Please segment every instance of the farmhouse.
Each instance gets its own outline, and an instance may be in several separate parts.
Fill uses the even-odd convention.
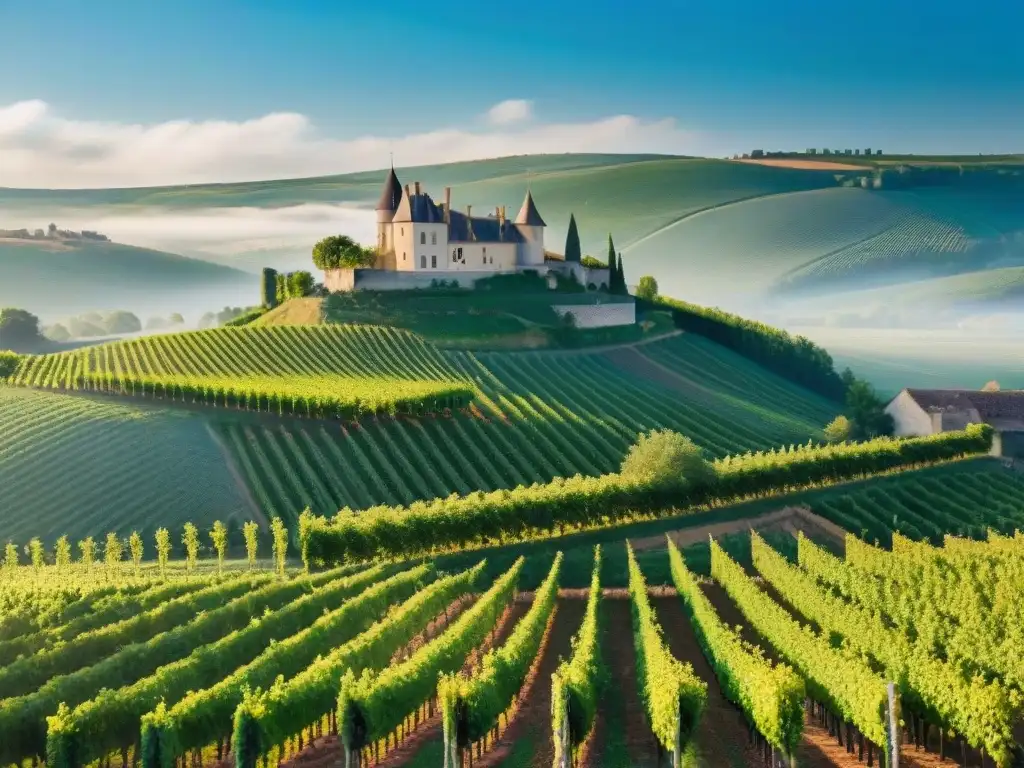
[[[992,453],[998,456],[1024,458],[1024,390],[989,391],[904,389],[886,406],[886,412],[893,417],[897,436],[921,436],[962,429],[971,423],[988,423],[996,430]]]
[[[543,276],[573,274],[582,285],[599,289],[608,287],[610,272],[550,258],[544,246],[546,224],[529,189],[515,220],[508,219],[504,205],[485,215],[474,215],[470,204],[461,212],[452,208],[450,187],[444,188],[444,202],[436,203],[419,182],[403,186],[392,167],[386,177],[376,209],[377,226],[376,261],[372,269],[335,269],[325,273],[325,285],[331,291],[343,291],[361,288],[379,290],[426,287],[441,280],[458,282],[461,287],[470,288],[477,279],[532,270]]]

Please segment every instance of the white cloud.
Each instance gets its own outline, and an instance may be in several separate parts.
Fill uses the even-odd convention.
[[[514,99],[501,102],[492,107],[487,113],[488,121],[493,125],[502,126],[524,121],[529,119],[532,114],[532,102],[520,99]]]
[[[475,132],[452,127],[394,138],[367,136],[347,140],[320,136],[305,116],[294,113],[274,113],[246,121],[174,121],[148,125],[75,120],[59,116],[43,101],[25,101],[0,108],[0,186],[44,188],[118,187],[241,181],[336,174],[383,167],[392,151],[398,164],[409,166],[523,154],[576,152],[709,154],[703,137],[680,128],[672,118],[650,121],[626,114],[589,122],[530,124],[515,130],[506,125]],[[492,109],[507,118],[522,107],[510,108],[506,101]]]

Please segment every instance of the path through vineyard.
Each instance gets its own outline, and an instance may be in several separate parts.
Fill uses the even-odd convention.
[[[559,598],[555,616],[547,637],[542,656],[526,683],[521,707],[493,750],[479,759],[474,760],[474,768],[489,768],[502,765],[519,742],[526,741],[532,756],[530,764],[534,768],[550,768],[554,758],[551,724],[551,677],[561,660],[570,658],[572,637],[579,629],[586,611],[586,590],[581,590],[581,596]]]
[[[713,670],[704,656],[690,621],[684,611],[681,599],[677,596],[652,598],[651,601],[671,652],[676,659],[690,663],[698,676],[708,684],[707,707],[701,717],[695,736],[697,766],[732,768],[763,768],[763,761],[749,744],[749,735],[742,713],[725,699]]]

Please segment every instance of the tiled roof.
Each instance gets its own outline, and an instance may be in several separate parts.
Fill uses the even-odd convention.
[[[382,193],[377,205],[376,210],[396,211],[402,199],[402,188],[397,176],[393,168],[391,168],[383,188]]]
[[[522,234],[515,225],[505,219],[503,227],[499,226],[499,219],[493,216],[468,218],[464,213],[453,210],[450,215],[448,238],[450,242],[494,242],[518,243],[524,241]],[[470,225],[472,229],[472,238],[470,234]]]
[[[440,206],[436,205],[427,193],[404,195],[393,218],[393,222],[443,223],[444,219],[443,212]]]
[[[1024,390],[985,391],[969,390],[942,390],[906,389],[909,395],[924,411],[949,411],[976,410],[982,420],[987,422],[995,420],[1015,420],[1024,419]]]
[[[515,223],[520,225],[537,226],[547,226],[540,215],[533,200],[531,192],[527,191],[523,204],[516,218]]]

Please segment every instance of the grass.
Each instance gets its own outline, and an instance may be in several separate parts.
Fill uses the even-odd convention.
[[[253,321],[253,325],[260,326],[289,325],[317,325],[323,323],[322,310],[322,300],[317,298],[299,298],[288,300]]]
[[[0,542],[12,540],[23,544],[36,535],[50,546],[55,538],[66,533],[76,540],[91,534],[99,539],[112,529],[125,536],[137,528],[151,543],[153,531],[159,526],[180,527],[189,520],[207,530],[214,519],[237,522],[252,517],[240,487],[235,483],[217,443],[202,420],[185,413],[135,407],[125,404],[25,391],[0,387],[0,510]]]

